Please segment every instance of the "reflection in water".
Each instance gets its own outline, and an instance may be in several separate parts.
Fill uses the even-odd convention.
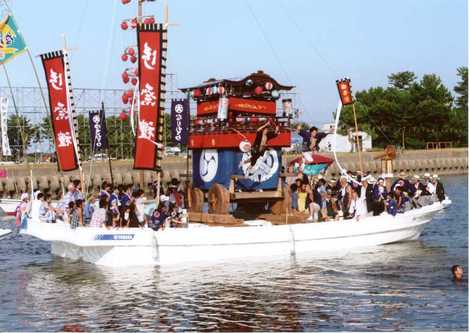
[[[466,330],[468,326],[468,281],[458,284],[452,280],[449,268],[453,263],[461,263],[468,270],[467,210],[466,201],[457,199],[454,208],[443,213],[427,228],[420,241],[381,246],[364,253],[349,253],[339,258],[327,258],[318,260],[294,258],[264,262],[237,262],[197,267],[179,267],[170,269],[146,268],[112,269],[51,257],[48,244],[23,236],[13,237],[0,241],[0,274],[1,292],[0,329],[29,331],[90,330],[132,331],[138,329],[149,331],[184,331],[188,330],[249,331],[256,330],[309,331],[430,330]]]
[[[436,299],[444,290],[453,286],[450,279],[442,281],[434,276],[423,274],[424,266],[412,266],[413,258],[419,257],[433,271],[435,267],[443,266],[435,260],[446,256],[445,248],[429,247],[419,241],[376,248],[369,253],[351,254],[339,259],[275,261],[248,265],[232,264],[161,271],[157,268],[113,269],[98,267],[83,262],[75,263],[58,258],[47,264],[27,266],[25,270],[28,281],[19,310],[26,313],[32,305],[40,317],[40,327],[44,328],[44,323],[53,323],[52,330],[59,323],[63,325],[80,325],[85,329],[129,330],[133,327],[151,330],[216,330],[231,331],[268,329],[294,331],[335,329],[339,330],[402,329],[414,326],[416,320],[435,321],[436,307],[441,307]]]

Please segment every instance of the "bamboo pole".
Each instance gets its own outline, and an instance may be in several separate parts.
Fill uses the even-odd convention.
[[[359,140],[358,133],[359,135],[358,129],[356,113],[355,107],[355,103],[352,104],[353,110],[353,114],[355,125],[355,138],[358,155],[360,170],[362,174],[363,172],[362,154],[361,150],[362,150],[359,144]]]

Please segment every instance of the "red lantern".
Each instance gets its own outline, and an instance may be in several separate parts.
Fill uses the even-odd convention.
[[[121,57],[121,59],[124,63],[125,62],[128,60],[128,55],[127,54],[123,54]]]
[[[263,92],[263,88],[261,86],[257,86],[255,89],[255,94],[258,95],[262,94]]]
[[[149,18],[145,18],[143,22],[145,24],[151,24],[155,23],[155,19],[152,17],[147,17]]]
[[[131,84],[135,86],[136,85],[138,81],[137,78],[132,78],[131,83]]]
[[[223,86],[219,86],[218,89],[218,93],[221,95],[223,95],[225,91],[225,88]]]
[[[125,5],[129,4],[131,1],[132,0],[121,0],[122,4]]]
[[[129,76],[127,72],[128,71],[126,71],[122,73],[122,79],[125,84],[127,84],[129,81]]]
[[[135,29],[137,26],[137,19],[135,18],[131,20],[131,25],[130,23],[131,28]]]
[[[131,55],[130,60],[132,63],[136,63],[137,59],[137,57],[133,56],[132,57]]]
[[[205,91],[206,96],[207,95],[211,95],[212,93],[212,89],[209,87],[207,87]]]
[[[128,25],[127,21],[123,21],[121,24],[121,28],[122,30],[126,30],[128,29]]]
[[[127,93],[123,93],[122,97],[122,101],[124,104],[128,104],[129,100],[128,95],[127,97]]]
[[[196,97],[200,97],[201,95],[201,90],[199,89],[195,89],[193,92],[193,96]]]
[[[128,119],[128,115],[127,112],[123,111],[121,111],[119,115],[120,120],[122,121],[126,121]]]
[[[133,56],[135,55],[135,51],[134,48],[130,47],[127,49],[127,54],[131,55],[129,56]]]
[[[135,68],[133,71],[133,74],[136,76],[139,74],[138,69],[139,68]]]

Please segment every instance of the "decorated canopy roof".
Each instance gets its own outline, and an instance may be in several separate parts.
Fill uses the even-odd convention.
[[[292,86],[282,85],[269,75],[260,70],[240,80],[223,79],[219,80],[212,78],[197,86],[179,89],[183,92],[188,93],[196,100],[205,100],[218,98],[219,95],[233,96],[238,97],[253,97],[263,99],[278,99],[280,91],[288,91],[295,87]]]

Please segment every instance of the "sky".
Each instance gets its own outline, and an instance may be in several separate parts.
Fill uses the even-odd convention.
[[[451,91],[457,81],[456,68],[468,63],[467,0],[395,0],[391,1],[363,0],[168,0],[170,21],[179,25],[169,27],[168,42],[168,72],[176,74],[175,85],[180,88],[197,84],[209,78],[241,78],[261,68],[283,84],[296,86],[297,105],[302,111],[301,120],[317,125],[331,121],[338,99],[335,80],[347,76],[352,78],[353,92],[375,86],[387,86],[387,74],[408,70],[415,72],[419,78],[424,74],[436,73]],[[125,88],[120,77],[126,65],[119,59],[126,46],[135,44],[135,31],[121,31],[120,24],[123,19],[130,18],[136,13],[136,0],[125,6],[118,0],[9,0],[10,6],[27,43],[34,55],[62,48],[64,44],[62,33],[66,35],[68,48],[72,48],[71,65],[73,86],[79,88]],[[27,55],[23,55],[7,64],[13,86],[37,86]],[[163,19],[163,0],[144,4],[145,14],[156,16],[157,22]],[[45,82],[39,57],[35,61],[43,86]],[[0,75],[0,85],[6,86],[5,78]]]

